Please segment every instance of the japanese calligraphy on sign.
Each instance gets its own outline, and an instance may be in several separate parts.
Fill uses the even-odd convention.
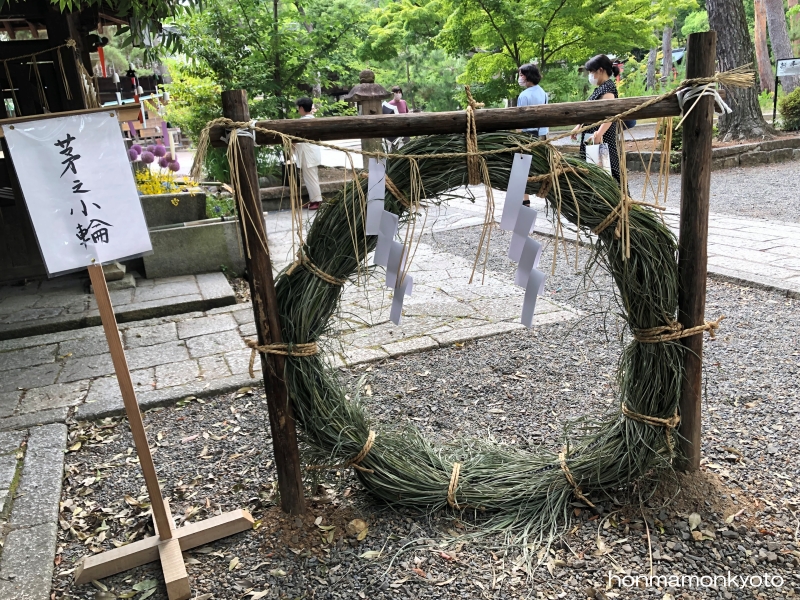
[[[781,59],[777,60],[777,76],[779,77],[796,75],[800,75],[800,58],[790,58],[786,59]]]
[[[150,239],[120,128],[114,113],[102,112],[46,119],[2,126],[48,272],[52,275],[98,263],[137,256],[152,250]]]

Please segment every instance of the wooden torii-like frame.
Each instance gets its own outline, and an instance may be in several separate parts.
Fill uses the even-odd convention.
[[[683,123],[682,182],[679,242],[679,321],[686,329],[704,324],[707,269],[707,250],[714,98],[700,95]],[[460,133],[466,131],[466,112],[456,112],[323,118],[312,120],[278,120],[257,122],[257,127],[318,141]],[[261,355],[282,505],[284,511],[296,514],[305,512],[294,419],[283,376],[283,356]],[[594,122],[614,116],[643,104],[644,97],[475,111],[475,121],[479,132],[538,126],[560,126]],[[268,247],[258,241],[267,239],[263,219],[239,219],[243,239],[248,241],[247,261],[259,344],[281,343],[281,331]],[[701,407],[703,334],[681,339],[686,348],[680,404],[680,427],[683,468],[692,471],[699,469],[701,446]],[[248,136],[239,137],[238,165],[241,199],[247,212],[252,215],[262,213],[254,151],[255,144],[281,144],[280,136],[256,132],[255,140]],[[711,77],[715,74],[716,31],[689,35],[687,55],[687,78]],[[246,91],[223,91],[223,115],[235,122],[250,122]],[[678,98],[673,95],[631,114],[632,119],[681,116]],[[215,147],[225,146],[223,125],[210,130],[210,142]]]

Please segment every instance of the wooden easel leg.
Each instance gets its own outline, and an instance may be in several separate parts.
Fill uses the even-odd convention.
[[[160,556],[160,545],[164,543],[158,536],[153,536],[106,552],[86,557],[75,573],[75,584],[82,584],[101,579],[158,560]],[[179,551],[183,552],[240,532],[252,529],[254,520],[247,510],[235,510],[198,522],[188,524],[173,530],[173,538],[179,542]]]
[[[169,600],[188,600],[191,596],[191,592],[188,575],[181,551],[180,543],[178,539],[173,538],[160,543],[158,547],[160,561]]]

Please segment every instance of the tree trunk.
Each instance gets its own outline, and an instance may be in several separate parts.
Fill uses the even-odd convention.
[[[776,59],[793,58],[792,48],[789,39],[783,0],[763,0],[765,7],[770,39],[773,52]],[[798,85],[798,78],[794,76],[789,77],[782,77],[780,83],[783,88],[785,93],[789,93],[795,89]]]
[[[760,91],[765,91],[774,92],[774,74],[772,68],[767,41],[766,9],[764,4],[764,0],[754,0],[755,18],[755,28],[754,39],[756,59],[760,84]]]
[[[743,0],[706,0],[710,29],[718,31],[717,51],[719,72],[754,62],[754,48],[750,35]],[[746,89],[736,88],[727,88],[727,102],[734,111],[730,114],[721,115],[718,120],[719,136],[725,141],[739,139],[746,139],[771,137],[775,132],[765,121],[759,105],[755,87]]]
[[[800,56],[800,13],[793,15],[790,19],[790,38],[792,43],[794,57]],[[788,6],[790,9],[798,5],[798,0],[788,0]]]
[[[661,80],[668,85],[672,78],[672,68],[673,64],[672,57],[672,27],[670,26],[664,28],[662,38],[662,52],[663,56],[662,69],[662,75]]]
[[[648,57],[646,77],[646,90],[655,90],[655,72],[657,56],[657,48],[653,46],[650,50]]]

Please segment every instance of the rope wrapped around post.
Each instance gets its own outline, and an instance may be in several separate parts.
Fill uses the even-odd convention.
[[[306,357],[316,355],[319,351],[316,342],[300,344],[275,343],[259,345],[257,341],[245,338],[244,342],[251,350],[251,354],[249,362],[249,371],[250,378],[255,378],[254,369],[255,358],[258,353],[297,357]]]
[[[466,110],[467,123],[466,136],[466,145],[467,155],[466,159],[468,170],[468,185],[477,185],[481,183],[480,160],[477,138],[477,128],[475,120],[475,110],[484,106],[484,104],[476,102],[471,94],[470,86],[466,84],[465,89],[468,104]]]
[[[291,276],[299,266],[303,266],[310,272],[329,284],[337,286],[341,286],[345,284],[347,279],[337,278],[325,272],[315,265],[307,255],[305,255],[302,250],[298,251],[296,260],[292,263],[286,272],[287,276]]]
[[[676,429],[681,420],[677,410],[671,418],[661,418],[640,414],[633,411],[624,403],[622,405],[622,413],[626,418],[637,421],[641,423],[655,427],[665,427],[666,441],[671,456],[674,452],[672,437],[672,431]]]
[[[633,332],[635,340],[641,343],[656,343],[672,341],[679,339],[696,335],[705,331],[709,332],[711,338],[715,338],[716,331],[719,329],[721,323],[726,317],[723,315],[712,321],[705,321],[704,324],[685,329],[681,323],[673,321],[667,325],[644,329],[634,329]]]
[[[369,453],[373,446],[376,436],[376,432],[370,429],[367,439],[362,448],[356,456],[340,465],[315,465],[307,467],[307,470],[324,470],[346,468],[350,468],[351,467],[362,472],[372,474],[375,470],[359,466],[360,464]]]

